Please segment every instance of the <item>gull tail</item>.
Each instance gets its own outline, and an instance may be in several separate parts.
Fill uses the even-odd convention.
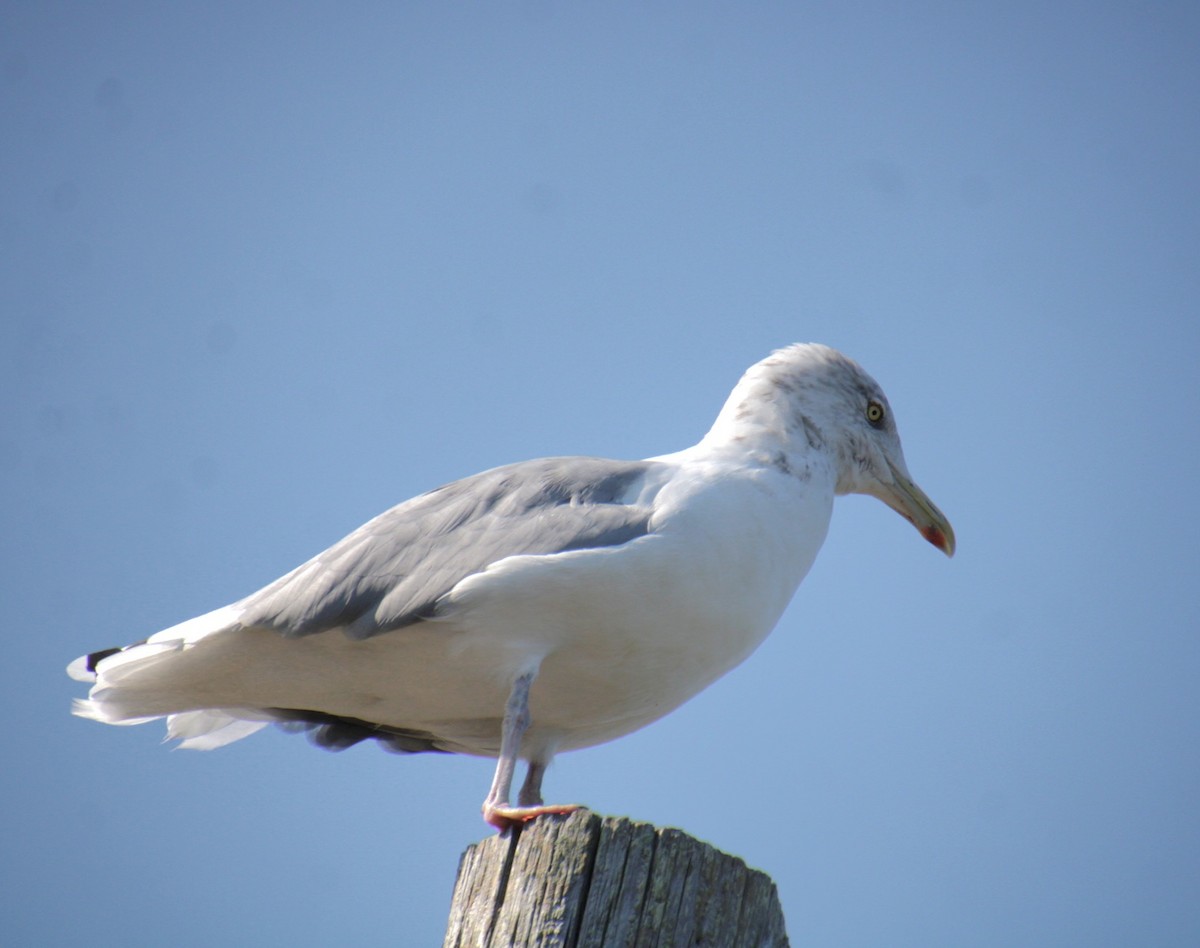
[[[235,628],[239,611],[234,607],[225,607],[167,629],[131,646],[102,650],[76,659],[66,669],[71,678],[94,685],[86,699],[76,699],[71,710],[77,716],[112,725],[134,725],[167,718],[167,740],[180,740],[178,747],[201,750],[213,749],[254,734],[276,718],[256,709],[187,707],[175,680],[175,663],[193,644],[210,635]]]

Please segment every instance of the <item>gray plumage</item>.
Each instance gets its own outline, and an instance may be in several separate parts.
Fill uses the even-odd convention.
[[[127,724],[167,717],[167,736],[194,750],[220,747],[276,722],[308,733],[318,745],[337,750],[370,738],[398,752],[450,751],[498,758],[482,814],[498,829],[573,807],[542,802],[541,781],[554,754],[612,740],[655,721],[745,659],[773,628],[825,539],[835,495],[853,492],[875,495],[912,523],[930,543],[950,556],[956,545],[950,523],[909,476],[889,406],[877,384],[851,360],[829,348],[809,343],[781,349],[745,372],[706,436],[692,448],[635,462],[583,457],[549,458],[500,467],[439,488],[394,507],[258,593],[160,631],[138,644],[80,657],[67,670],[93,687],[75,713],[106,723]],[[513,778],[519,758],[530,765],[514,802]]]
[[[536,459],[500,467],[439,487],[384,512],[305,564],[243,601],[242,626],[274,629],[291,638],[342,627],[351,638],[363,639],[436,616],[440,598],[461,580],[506,557],[525,554],[545,554],[618,545],[647,534],[651,509],[625,496],[654,464],[584,457]]]
[[[271,718],[285,731],[306,733],[315,746],[334,751],[341,751],[367,740],[374,740],[387,751],[403,754],[433,752],[443,753],[447,750],[439,745],[437,736],[428,732],[389,726],[350,717],[303,709],[265,708]]]

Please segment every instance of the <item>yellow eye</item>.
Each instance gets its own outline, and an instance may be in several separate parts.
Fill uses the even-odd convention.
[[[877,401],[873,400],[868,403],[866,410],[866,416],[869,423],[874,426],[878,427],[882,425],[885,413],[882,404]]]

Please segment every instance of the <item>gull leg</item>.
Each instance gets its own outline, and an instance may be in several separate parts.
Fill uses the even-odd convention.
[[[501,831],[544,814],[563,814],[579,809],[579,805],[544,805],[541,800],[540,787],[547,763],[540,761],[530,761],[528,774],[520,794],[518,806],[509,805],[511,787],[523,737],[530,724],[529,693],[535,674],[531,672],[519,676],[514,683],[506,705],[502,729],[500,753],[491,788],[482,808],[485,821]]]
[[[544,803],[541,792],[541,783],[547,767],[547,763],[539,760],[531,760],[528,765],[526,777],[518,796],[518,802],[521,807],[540,806]]]

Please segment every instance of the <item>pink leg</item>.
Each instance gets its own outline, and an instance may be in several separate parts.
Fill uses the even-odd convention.
[[[579,805],[543,805],[539,788],[546,765],[543,761],[531,761],[526,780],[521,790],[518,806],[509,805],[511,787],[523,737],[530,723],[529,693],[535,674],[531,672],[518,677],[514,683],[507,702],[503,721],[500,753],[491,788],[482,808],[485,821],[501,831],[544,814],[559,814],[573,812]]]
[[[541,793],[541,783],[547,767],[546,763],[532,759],[528,764],[527,774],[518,796],[518,802],[521,807],[540,806],[544,802]]]

